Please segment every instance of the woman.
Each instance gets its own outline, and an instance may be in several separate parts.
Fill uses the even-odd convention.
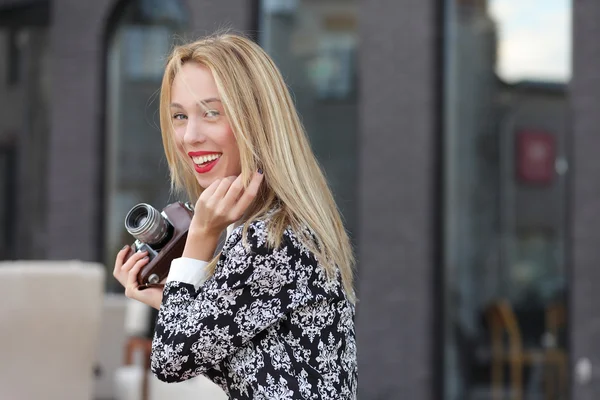
[[[313,154],[289,93],[279,71],[267,54],[249,39],[231,34],[222,34],[175,48],[167,62],[161,89],[160,112],[162,138],[174,188],[184,189],[195,202],[195,210],[182,257],[173,261],[164,289],[138,289],[135,276],[147,261],[144,253],[135,254],[125,262],[126,248],[117,255],[114,275],[125,287],[126,295],[159,309],[152,346],[151,367],[154,374],[165,382],[178,382],[203,374],[221,386],[231,399],[355,399],[357,374],[354,322],[353,257],[350,243],[329,188]],[[228,234],[221,250],[217,249],[220,236],[225,230]]]

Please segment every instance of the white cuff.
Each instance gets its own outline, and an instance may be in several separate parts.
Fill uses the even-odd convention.
[[[191,258],[182,257],[174,259],[171,263],[170,270],[166,282],[176,281],[194,285],[196,291],[202,283],[206,280],[207,276],[206,266],[208,265],[208,262]]]

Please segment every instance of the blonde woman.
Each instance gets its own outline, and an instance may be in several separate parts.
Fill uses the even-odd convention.
[[[136,254],[124,262],[127,249],[117,254],[114,275],[124,285],[127,296],[159,309],[152,346],[151,369],[158,378],[167,382],[178,382],[203,374],[221,386],[232,399],[355,399],[357,379],[356,348],[354,325],[353,256],[348,237],[329,188],[314,156],[282,76],[269,56],[252,41],[234,34],[221,34],[175,48],[167,61],[161,89],[160,112],[162,138],[174,188],[185,189],[195,203],[195,211],[182,257],[173,261],[164,289],[138,289],[135,277],[147,260],[144,253]],[[218,251],[218,240],[224,231],[227,237],[224,246]]]

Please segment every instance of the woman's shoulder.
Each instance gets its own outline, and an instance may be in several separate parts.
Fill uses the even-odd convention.
[[[288,225],[283,231],[278,244],[274,246],[269,240],[269,233],[270,227],[268,218],[249,221],[244,239],[244,226],[240,225],[232,231],[223,250],[217,270],[217,276],[229,277],[234,273],[247,276],[249,280],[259,282],[271,282],[275,277],[292,281],[319,294],[318,298],[324,298],[334,296],[340,296],[342,290],[339,271],[330,276],[306,243],[307,240],[315,239],[313,233],[307,228],[299,232]]]
[[[307,226],[300,229],[287,225],[278,233],[271,223],[269,216],[248,222],[246,231],[243,225],[236,227],[230,235],[224,248],[225,256],[239,259],[251,257],[254,261],[271,259],[278,264],[286,264],[294,269],[299,267],[307,271],[316,272],[318,277],[326,279],[324,269],[311,247],[315,248],[318,246],[315,235]],[[334,278],[339,278],[337,270]]]
[[[314,233],[307,227],[300,229],[294,228],[288,224],[281,229],[274,228],[271,214],[266,215],[235,227],[228,237],[225,245],[224,250],[244,247],[247,252],[254,253],[263,254],[283,249],[297,253],[302,256],[308,258],[315,259],[313,251],[311,250],[308,242],[315,239]]]

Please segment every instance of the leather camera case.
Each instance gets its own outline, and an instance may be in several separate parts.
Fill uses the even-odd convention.
[[[158,285],[163,284],[168,274],[172,260],[181,256],[183,252],[185,245],[190,224],[194,213],[181,202],[176,202],[168,205],[162,210],[173,227],[173,233],[172,237],[150,262],[143,267],[138,274],[137,279],[141,289]],[[130,247],[133,251],[128,254],[132,255],[137,249],[135,243]]]

